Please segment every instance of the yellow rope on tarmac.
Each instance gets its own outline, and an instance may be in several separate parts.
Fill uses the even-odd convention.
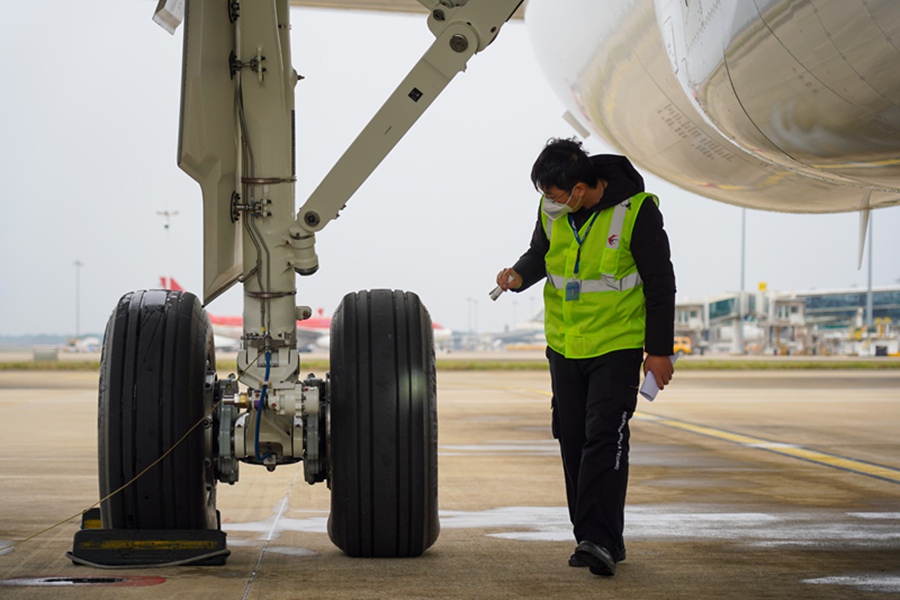
[[[31,535],[5,546],[0,546],[0,556],[15,547],[38,537],[80,516],[126,489],[163,460],[170,454],[198,427],[216,411],[223,400],[218,400],[208,412],[162,455],[130,480],[111,493],[79,512],[65,519]],[[240,381],[247,369],[240,371],[236,380]],[[247,364],[253,364],[263,353],[259,352],[255,358]]]
[[[163,460],[170,454],[198,427],[211,416],[221,403],[221,400],[214,404],[211,409],[162,455],[130,480],[111,493],[96,502],[85,509],[59,522],[9,545],[0,547],[0,552],[4,552],[21,544],[27,542],[60,526],[94,508],[122,491],[131,485]]]

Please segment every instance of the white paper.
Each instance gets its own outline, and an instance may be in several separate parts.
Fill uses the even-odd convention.
[[[652,402],[655,398],[659,391],[659,388],[654,375],[651,371],[648,371],[646,375],[643,383],[639,391],[644,398]],[[672,364],[674,365],[678,357],[676,354],[669,357]]]
[[[180,24],[182,23],[184,18],[185,0],[159,0],[156,11],[152,20],[168,32],[173,35]]]

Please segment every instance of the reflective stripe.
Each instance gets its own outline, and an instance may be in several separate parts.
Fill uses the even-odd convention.
[[[543,221],[545,232],[548,242],[551,240],[552,230],[555,219],[550,218],[544,214],[542,219]]]
[[[583,293],[592,292],[623,291],[632,289],[642,284],[642,280],[638,272],[626,276],[619,280],[615,280],[614,275],[602,274],[600,279],[579,280],[566,278],[562,276],[547,273],[547,279],[552,287],[558,290],[566,290],[566,284],[570,281],[581,281],[580,291]]]
[[[615,206],[606,244],[606,248],[617,249],[627,211],[630,206],[631,199],[629,198]],[[552,236],[552,229],[555,220],[543,213],[543,219],[544,231],[549,242]]]
[[[629,198],[615,206],[606,243],[606,247],[610,249],[618,249],[620,239],[626,214],[631,202]]]

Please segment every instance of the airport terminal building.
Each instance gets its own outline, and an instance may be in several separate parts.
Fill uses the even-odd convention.
[[[897,340],[900,329],[900,286],[873,288],[871,295],[871,326],[867,326],[869,298],[868,290],[852,289],[793,292],[768,291],[762,284],[760,291],[727,293],[698,302],[679,302],[676,306],[676,335],[689,337],[698,352],[740,352],[742,346],[744,352],[774,354],[854,354],[862,356],[898,354]]]

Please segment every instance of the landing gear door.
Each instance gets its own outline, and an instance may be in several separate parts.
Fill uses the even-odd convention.
[[[235,88],[231,77],[229,57],[234,47],[234,29],[225,3],[206,0],[187,1],[185,13],[182,88],[178,158],[179,167],[201,185],[203,200],[204,269],[203,300],[207,304],[237,281],[242,271],[242,254],[240,225],[232,220],[232,196],[240,187],[236,182],[239,143],[235,117]]]

